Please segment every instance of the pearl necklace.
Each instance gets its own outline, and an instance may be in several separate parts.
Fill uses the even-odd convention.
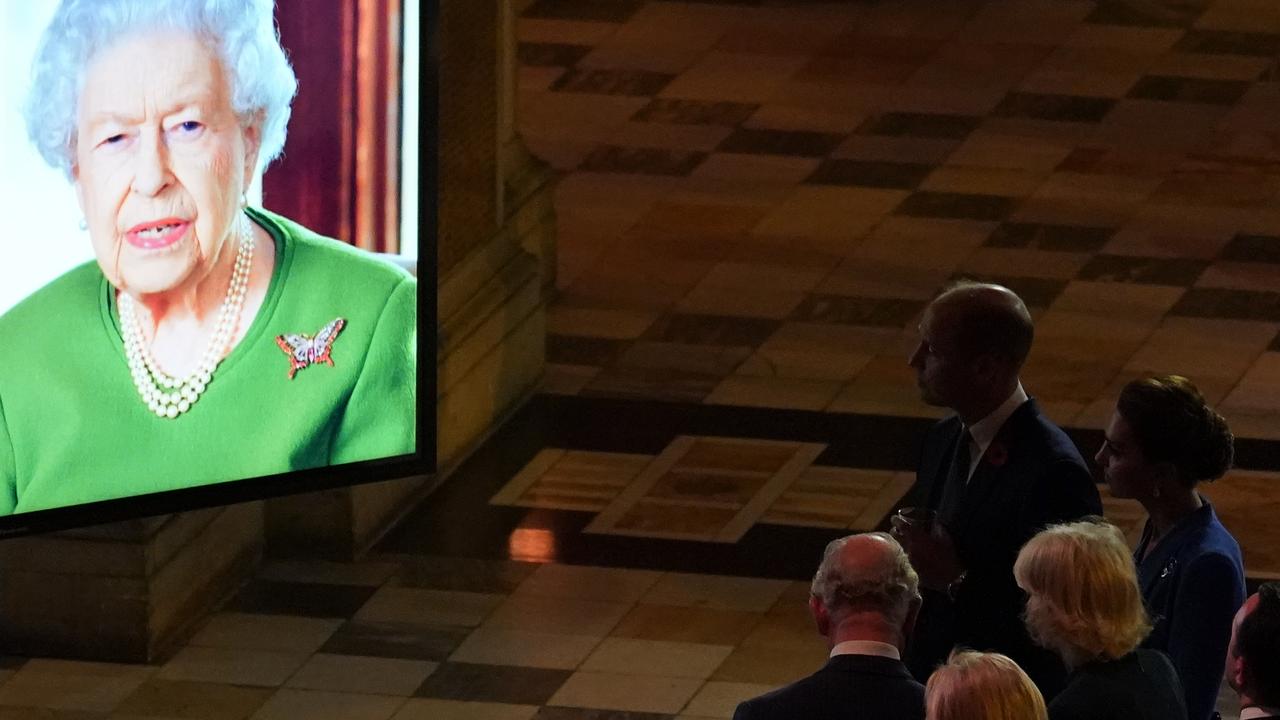
[[[159,417],[172,419],[188,411],[201,396],[227,351],[238,324],[246,295],[255,241],[246,219],[241,218],[239,243],[228,290],[220,309],[215,329],[199,365],[186,378],[175,378],[160,370],[152,355],[137,318],[135,300],[126,292],[120,293],[118,305],[123,332],[124,348],[135,386],[149,409]]]

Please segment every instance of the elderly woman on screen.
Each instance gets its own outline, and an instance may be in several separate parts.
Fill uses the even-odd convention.
[[[1086,521],[1049,527],[1035,536],[1022,548],[1014,566],[1015,581],[1029,595],[1024,618],[1031,635],[1038,643],[1060,655],[1071,670],[1066,686],[1048,705],[1049,720],[1185,720],[1187,716],[1181,684],[1169,659],[1158,651],[1138,647],[1151,629],[1127,546],[1120,530],[1109,523]]]
[[[97,260],[67,272],[0,317],[0,515],[415,452],[416,282],[409,274],[338,241],[321,237],[282,217],[248,206],[245,193],[253,177],[281,152],[296,80],[274,31],[271,0],[63,0],[42,39],[26,111],[29,135],[47,162],[64,170],[75,189]],[[22,261],[9,249],[3,262]]]

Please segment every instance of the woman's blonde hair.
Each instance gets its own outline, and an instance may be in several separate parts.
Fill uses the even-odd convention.
[[[1040,644],[1058,653],[1073,667],[1094,660],[1116,659],[1129,653],[1146,637],[1151,627],[1142,599],[1130,550],[1119,528],[1099,519],[1053,526],[1039,533],[1023,546],[1015,563],[1014,574],[1019,586],[1029,594],[1024,619],[1032,637]]]
[[[1047,710],[1042,694],[1026,674],[1013,660],[1002,654],[957,650],[929,678],[926,687],[926,720],[1047,720]]]

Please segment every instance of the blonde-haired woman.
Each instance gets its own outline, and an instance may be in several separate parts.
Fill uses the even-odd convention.
[[[1162,652],[1137,648],[1151,628],[1144,606],[1127,544],[1118,528],[1100,520],[1052,526],[1033,537],[1021,550],[1014,567],[1015,579],[1028,596],[1025,619],[1032,638],[1060,655],[1071,670],[1066,687],[1048,706],[1051,720],[1106,720],[1112,718],[1130,720],[1184,720],[1188,717],[1180,683],[1170,660]]]
[[[926,685],[926,720],[1047,720],[1046,706],[1040,691],[1025,673],[1013,660],[1002,654],[958,650],[953,652],[946,663],[933,672]]]

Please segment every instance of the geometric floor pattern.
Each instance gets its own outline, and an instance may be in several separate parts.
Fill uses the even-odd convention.
[[[960,276],[1000,281],[1023,295],[1037,320],[1037,338],[1023,380],[1060,425],[1102,428],[1122,383],[1147,371],[1191,376],[1242,437],[1280,439],[1280,49],[1280,5],[1259,0],[976,0],[865,2],[753,1],[534,0],[519,18],[519,131],[532,151],[557,169],[558,298],[550,314],[548,391],[578,395],[920,416],[937,413],[919,402],[906,358],[920,310],[943,283]]]

